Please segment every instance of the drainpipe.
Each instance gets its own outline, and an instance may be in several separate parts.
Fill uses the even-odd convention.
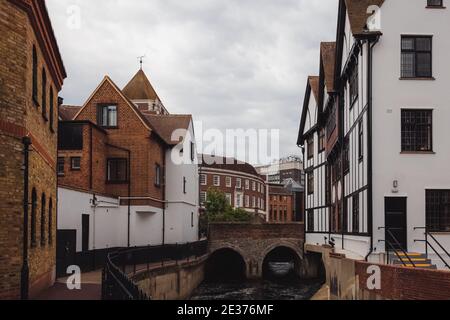
[[[24,216],[23,227],[23,258],[21,274],[21,300],[28,300],[29,294],[29,275],[28,252],[28,218],[29,196],[29,152],[30,152],[29,148],[32,143],[30,137],[24,137],[22,141],[23,145],[24,161],[24,184],[23,207]]]
[[[131,195],[131,183],[132,179],[131,178],[131,151],[129,150],[127,150],[128,156],[128,196],[130,199]],[[132,201],[128,200],[128,216],[127,221],[128,225],[127,232],[127,243],[128,249],[130,246],[130,229],[131,209],[131,202]]]
[[[372,117],[372,112],[373,108],[372,103],[372,97],[373,91],[372,85],[373,63],[372,59],[373,47],[377,44],[379,40],[379,36],[377,36],[372,44],[370,38],[368,41],[368,63],[367,82],[368,88],[367,92],[368,106],[368,135],[367,139],[368,143],[368,206],[368,213],[369,219],[368,223],[370,238],[370,250],[365,259],[367,261],[374,250],[374,243],[373,220],[373,179],[372,175],[373,167],[373,163],[372,132],[373,128]]]
[[[164,200],[163,207],[163,217],[162,236],[162,244],[164,247],[165,243],[165,239],[166,219],[166,208],[167,204],[166,203],[166,154],[164,151],[163,160],[162,172],[163,174],[162,180],[163,196],[163,202]]]

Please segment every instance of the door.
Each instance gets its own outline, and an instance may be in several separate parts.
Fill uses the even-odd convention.
[[[396,250],[401,249],[407,251],[407,198],[399,197],[386,197],[385,200],[385,219],[386,241],[390,243]],[[386,245],[386,249],[393,249],[387,243]]]
[[[62,277],[67,275],[66,272],[68,266],[76,264],[76,234],[77,234],[76,230],[57,230],[57,248],[56,252],[57,268],[57,277]]]
[[[82,251],[85,252],[89,251],[89,243],[90,223],[90,216],[88,215],[83,214],[82,217]]]

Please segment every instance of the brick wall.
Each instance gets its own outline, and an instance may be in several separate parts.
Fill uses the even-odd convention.
[[[362,262],[356,262],[355,269],[356,276],[359,278],[360,298],[369,297],[393,300],[450,300],[450,272],[433,270],[415,269],[383,265],[379,266],[381,270],[381,290],[376,290],[370,291],[366,289],[368,276],[367,269],[373,264]]]
[[[56,101],[58,96],[59,80],[52,78],[43,49],[36,37],[27,12],[7,0],[0,0],[0,33],[2,37],[0,44],[0,189],[0,298],[18,298],[20,290],[20,271],[22,266],[23,202],[23,153],[22,137],[26,135],[32,139],[29,170],[30,200],[33,187],[37,194],[36,233],[36,246],[30,246],[29,253],[30,283],[30,295],[33,296],[53,283],[55,270],[56,216],[56,177],[55,172],[57,131],[56,124],[50,129],[49,119],[50,87],[54,88],[54,111],[53,118],[57,119]],[[32,46],[36,45],[38,60],[38,103],[32,100]],[[46,93],[47,111],[44,118],[42,110],[42,69],[46,69],[47,79]],[[48,225],[50,214],[52,219],[51,231]],[[45,205],[43,208],[41,198],[45,194]],[[53,210],[49,212],[50,199],[52,200]],[[41,219],[42,206],[44,212],[43,219]]]
[[[295,221],[294,203],[294,199],[293,195],[289,195],[269,194],[269,222],[283,222],[283,223]]]
[[[97,105],[102,104],[116,104],[118,109],[118,127],[113,129],[105,129],[106,135],[95,128],[92,135],[93,143],[92,157],[93,165],[92,175],[93,179],[93,186],[92,191],[107,195],[128,197],[128,184],[110,184],[106,183],[107,158],[128,158],[128,153],[120,148],[131,150],[131,197],[150,197],[163,200],[163,186],[159,187],[155,186],[155,168],[157,164],[164,168],[165,147],[161,140],[146,127],[127,102],[109,81],[104,81],[75,120],[80,121],[87,121],[97,124]],[[87,179],[83,180],[83,177],[89,177],[90,149],[90,142],[89,126],[85,126],[83,133],[85,139],[82,151],[75,152],[59,151],[60,156],[65,157],[67,163],[71,154],[82,155],[82,170],[77,172],[66,172],[65,177],[59,179],[60,185],[79,188],[83,190],[90,190]],[[150,205],[161,207],[161,203],[150,201],[133,201],[134,205]]]
[[[248,238],[255,239],[291,238],[296,239],[304,239],[304,225],[301,223],[279,224],[262,224],[228,223],[218,223],[209,225],[209,241],[236,239]]]

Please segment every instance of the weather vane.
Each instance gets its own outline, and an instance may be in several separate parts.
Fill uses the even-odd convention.
[[[143,65],[143,59],[147,56],[145,55],[141,56],[138,57],[140,64],[140,68],[142,71]]]

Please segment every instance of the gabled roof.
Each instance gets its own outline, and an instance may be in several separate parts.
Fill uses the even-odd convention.
[[[319,77],[317,76],[309,76],[308,79],[310,87],[316,101],[317,103],[319,100]]]
[[[325,86],[326,86],[329,93],[335,90],[334,84],[334,80],[336,55],[336,42],[321,42],[321,56],[323,68]]]
[[[369,6],[375,5],[381,7],[386,0],[345,0],[345,2],[347,9],[351,27],[352,33],[355,35],[362,34],[366,26],[368,17],[372,14],[367,13]]]
[[[134,100],[156,100],[156,99],[160,100],[156,92],[150,82],[148,78],[142,69],[140,69],[125,87],[122,91],[129,99]]]
[[[58,110],[59,116],[59,118],[63,121],[69,121],[74,119],[76,114],[81,110],[81,106],[77,106],[61,105]]]
[[[172,139],[172,136],[175,131],[181,129],[188,130],[190,125],[192,121],[192,115],[158,115],[142,112],[143,115],[162,139],[167,145],[172,146],[176,145],[182,141],[176,141]]]

